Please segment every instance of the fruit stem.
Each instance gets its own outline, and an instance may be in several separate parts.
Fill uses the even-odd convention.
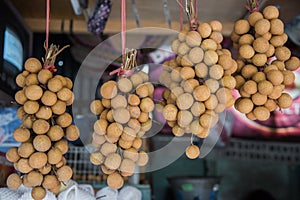
[[[69,45],[64,46],[62,49],[61,48],[60,50],[58,45],[53,45],[52,43],[48,49],[47,49],[45,45],[44,44],[45,51],[46,49],[45,59],[43,59],[44,64],[44,68],[46,68],[50,66],[54,66],[56,58],[57,55],[59,54],[65,49],[71,46]]]

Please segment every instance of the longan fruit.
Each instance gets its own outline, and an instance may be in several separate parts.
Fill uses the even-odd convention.
[[[263,16],[261,12],[252,12],[248,17],[248,21],[251,26],[254,26],[257,21],[264,18],[263,17]]]
[[[193,92],[193,97],[194,95],[195,100],[199,101],[203,101],[207,100],[210,96],[210,92],[209,88],[205,85],[200,85],[196,87]]]
[[[199,78],[205,78],[208,74],[208,66],[207,68],[206,64],[202,63],[200,63],[196,65],[195,68],[195,75]]]
[[[66,112],[61,115],[57,117],[56,121],[57,125],[62,126],[60,127],[65,128],[71,125],[72,121],[72,116],[68,113]]]
[[[144,98],[141,100],[140,106],[139,106],[142,112],[149,112],[153,111],[154,107],[154,103],[152,99],[148,97]]]
[[[280,97],[276,100],[278,101],[278,105],[280,108],[284,108],[282,109],[288,108],[292,105],[293,101],[292,96],[287,93],[282,93]]]
[[[45,188],[44,188],[40,186],[37,186],[33,188],[31,192],[31,195],[33,199],[37,200],[41,200],[45,198],[47,193],[46,192]]]
[[[258,37],[260,38],[256,38],[253,43],[253,47],[255,51],[259,53],[263,53],[267,52],[269,48],[269,44],[268,40],[262,37]]]
[[[285,66],[287,70],[295,71],[296,70],[300,67],[300,61],[298,57],[294,56],[290,57],[285,63]]]
[[[184,92],[191,93],[193,92],[194,88],[198,86],[199,84],[199,82],[195,79],[190,79],[185,81],[184,81],[182,85],[182,87],[184,91]]]
[[[251,99],[254,104],[254,105],[259,106],[264,105],[266,102],[268,98],[267,95],[263,95],[259,93],[256,93],[252,95],[251,98]]]
[[[104,165],[109,169],[115,170],[118,169],[121,163],[121,156],[117,153],[112,153],[108,155],[107,155],[106,159],[105,157]]]
[[[276,35],[278,36],[272,36],[272,38],[270,40],[271,45],[273,45],[275,47],[280,47],[284,45],[285,44],[285,40],[284,39],[281,35]]]
[[[263,14],[264,18],[269,19],[275,19],[279,17],[279,11],[277,7],[272,5],[268,5],[270,6],[265,7],[263,11]]]
[[[37,76],[37,74],[28,74],[30,75],[26,76],[25,81],[25,85],[27,86],[34,85],[38,85],[39,83]]]
[[[28,99],[25,94],[24,90],[20,90],[16,92],[15,95],[15,99],[18,104],[23,105]]]
[[[265,74],[272,70],[278,70],[279,68],[275,65],[271,64],[271,65],[266,66],[263,71]]]
[[[284,76],[283,83],[285,86],[288,86],[294,83],[295,79],[295,75],[292,71],[288,70],[284,70],[283,72],[282,70],[283,78]]]
[[[130,78],[130,79],[132,83],[133,87],[137,87],[139,85],[143,83],[143,77],[139,74],[141,73],[136,73],[138,74],[133,74]]]
[[[257,86],[258,90],[261,94],[268,95],[272,93],[273,89],[273,84],[269,81],[266,80],[259,82]]]
[[[199,63],[203,60],[204,56],[204,50],[203,52],[202,48],[198,47],[195,47],[191,49],[188,55],[190,61],[194,63],[195,64]]]
[[[32,57],[30,58],[29,58],[25,61],[24,66],[24,68],[28,71],[32,73],[36,73],[40,71],[42,69],[42,65],[40,61],[37,59]]]
[[[216,108],[218,104],[218,100],[216,96],[213,94],[204,102],[206,108],[209,109],[211,109],[212,110]]]
[[[252,46],[248,44],[247,44],[240,46],[239,51],[240,56],[241,56],[245,59],[249,59],[253,57],[255,54],[255,52]]]
[[[14,163],[18,161],[20,159],[20,155],[18,153],[18,147],[12,147],[8,149],[5,155],[7,160],[10,162]]]
[[[17,75],[15,80],[17,85],[22,88],[26,85],[25,81],[26,83],[26,77],[21,73]]]
[[[39,119],[37,120],[36,120],[33,122],[32,129],[36,134],[43,134],[47,133],[50,128],[50,124],[45,120],[43,119]]]
[[[32,171],[28,173],[27,176],[27,180],[30,184],[31,185],[34,187],[42,184],[43,179],[43,175],[40,172],[36,171]]]
[[[178,48],[180,43],[181,42],[177,39],[173,41],[171,45],[171,50],[175,53],[179,52],[178,51]],[[169,64],[164,64],[167,65]]]
[[[274,99],[278,99],[281,95],[285,87],[284,85],[275,85],[273,88],[273,89],[272,93],[268,95],[269,98]]]
[[[218,81],[214,79],[211,78],[211,79],[206,80],[204,84],[207,86],[211,93],[215,93],[219,88],[219,86],[220,86]]]
[[[101,165],[101,170],[104,174],[108,175],[113,173],[117,170],[112,170],[107,168],[105,165]]]
[[[120,189],[124,184],[124,180],[121,175],[117,172],[115,172],[113,173],[108,175],[107,179],[107,183],[110,188],[115,189]]]
[[[221,82],[223,86],[228,88],[230,89],[234,89],[236,85],[236,80],[233,76],[225,75],[221,80]]]
[[[246,114],[252,111],[254,106],[253,102],[248,98],[239,98],[236,102],[235,104],[235,108],[240,112],[244,114]]]
[[[29,158],[29,164],[32,168],[39,169],[46,165],[47,161],[47,157],[46,153],[42,152],[36,152],[32,154]]]
[[[49,150],[51,146],[51,142],[50,138],[46,135],[37,135],[33,140],[33,145],[36,150],[42,152],[48,151]]]
[[[264,107],[265,107],[271,112],[277,109],[278,107],[277,102],[276,104],[275,100],[271,99],[268,99],[264,105]]]
[[[203,40],[201,44],[201,48],[205,51],[209,50],[213,50],[216,51],[217,49],[217,44],[215,40],[211,39],[208,38],[208,39]]]
[[[93,140],[92,139],[92,144],[97,148],[99,148],[102,144],[106,142],[106,139],[104,135],[98,135],[98,134],[94,132],[92,136]]]
[[[177,99],[176,98],[176,103],[177,107],[181,110],[186,110],[190,108],[194,102],[193,96],[189,93],[184,93],[180,95],[179,95]]]
[[[275,55],[277,59],[281,61],[285,61],[289,59],[291,56],[291,52],[287,47],[283,46],[281,47],[277,47],[275,50]]]
[[[212,31],[216,31],[221,32],[223,27],[221,22],[217,20],[213,20],[209,22],[210,27],[211,25]]]
[[[253,66],[255,65],[248,64],[244,66],[241,70],[241,75],[246,79],[251,79],[251,77],[253,77],[258,71],[257,67]]]
[[[60,100],[57,100],[55,104],[51,106],[51,107],[53,114],[59,115],[63,115],[61,114],[65,113],[66,109],[66,105],[67,107],[66,103]]]
[[[100,151],[103,155],[104,156],[108,156],[108,155],[116,152],[117,150],[117,145],[112,143],[106,142],[101,146]]]
[[[212,119],[215,117],[213,115],[206,113],[205,113],[201,115],[199,119],[199,120],[201,127],[206,128],[210,128],[214,126],[214,120],[216,119]]]
[[[114,81],[111,80],[106,82],[101,86],[100,91],[100,93],[103,98],[107,99],[111,99],[117,95],[117,83]]]
[[[118,88],[121,92],[125,93],[129,93],[133,88],[133,85],[130,79],[123,77],[125,78],[120,78],[117,83]]]
[[[33,170],[33,168],[30,163],[30,159],[22,158],[20,158],[16,164],[17,167],[15,168],[20,172],[26,174]],[[30,156],[31,157],[33,154]]]
[[[277,70],[270,70],[270,71],[266,73],[267,79],[274,85],[279,85],[283,82],[284,78],[283,73],[281,71]]]
[[[62,153],[64,155],[66,152],[67,154],[68,148],[68,144],[67,140],[63,139],[60,140],[54,143],[54,147],[59,149]]]
[[[242,77],[244,76],[238,75],[237,75],[234,77],[236,81],[236,84],[235,89],[239,89],[238,90],[244,85],[245,81],[246,80]]]
[[[137,117],[138,119],[141,113],[141,111],[139,107],[137,106],[130,106],[129,105],[128,110],[130,114],[130,117],[133,118],[137,119]]]
[[[173,104],[168,104],[164,107],[163,111],[163,115],[164,117],[167,121],[175,121],[177,118],[178,108]]]
[[[269,20],[265,19],[261,19],[257,21],[254,26],[255,32],[260,35],[264,35],[265,33],[269,32],[271,24],[270,26],[270,24]]]
[[[128,104],[132,106],[138,106],[140,103],[140,98],[135,94],[129,94],[128,97]]]
[[[51,108],[50,108],[46,106],[41,106],[38,111],[39,112],[35,113],[35,115],[37,118],[46,120],[50,119],[52,115],[52,111]]]
[[[216,93],[216,95],[218,99],[219,102],[222,103],[226,104],[228,101],[229,100],[233,97],[230,89],[226,88],[220,88]]]
[[[230,37],[234,44],[237,44],[240,38],[240,35],[236,33],[233,31],[232,30]]]
[[[265,121],[266,120],[270,117],[270,113],[268,109],[266,107],[262,106],[257,106],[259,107],[255,107],[253,111],[253,113],[257,120],[261,121]]]
[[[186,35],[185,39],[186,43],[189,47],[193,47],[200,46],[202,39],[200,35],[197,31],[189,31]]]
[[[66,128],[66,132],[65,136],[67,140],[72,141],[74,141],[78,139],[80,135],[80,132],[77,126],[75,125],[71,125]]]
[[[179,126],[178,125],[174,125],[176,126],[172,127],[172,132],[175,136],[180,137],[184,135],[185,134],[185,130]]]
[[[241,20],[236,21],[234,27],[234,32],[240,35],[245,34],[250,30],[250,25],[248,21],[244,19],[239,19]]]
[[[72,175],[73,175],[73,171],[71,167],[67,165],[63,166],[58,169],[57,170],[56,172],[58,180],[61,181],[65,182],[71,179]]]
[[[139,154],[136,149],[132,147],[132,148],[127,149],[123,151],[123,156],[126,160],[126,158],[131,160],[135,162],[139,159]]]
[[[118,141],[118,145],[122,148],[124,149],[128,149],[132,147],[133,141],[132,139],[132,141],[126,140],[122,138],[121,137]]]
[[[47,85],[48,89],[53,92],[57,92],[63,88],[63,84],[61,80],[59,79],[61,78],[54,77],[50,79],[49,78]]]
[[[218,64],[222,66],[224,70],[230,69],[232,65],[232,61],[233,63],[231,56],[226,54],[223,54],[219,56]]]
[[[260,67],[264,66],[267,62],[267,57],[266,55],[262,53],[257,53],[259,54],[255,54],[252,58],[252,62],[255,66]]]
[[[280,35],[284,33],[284,26],[283,22],[279,19],[272,19],[270,22],[271,26],[270,29],[270,33],[272,33],[274,35]]]
[[[181,43],[178,48],[178,54],[182,56],[186,55],[189,51],[190,49],[190,47],[185,43]]]
[[[180,61],[182,62],[180,64],[184,67],[192,67],[194,64],[189,58],[187,54],[183,56]]]
[[[36,114],[34,113],[38,112],[39,108],[39,103],[36,101],[29,100],[25,102],[23,107],[24,111],[28,114]]]
[[[250,34],[246,34],[242,35],[239,39],[238,44],[239,42],[239,45],[249,44],[250,46],[252,44],[254,40],[254,36],[253,36]]]
[[[41,69],[38,74],[38,76],[37,76],[40,83],[46,85],[49,79],[50,80],[53,76],[52,72],[47,69]]]
[[[265,53],[267,57],[272,57],[275,52],[275,47],[271,44],[269,44],[269,48]]]
[[[111,107],[115,109],[120,108],[126,108],[127,106],[127,101],[125,96],[120,94],[116,95],[113,99],[112,97],[111,103]]]
[[[125,108],[116,108],[118,109],[113,109],[112,111],[113,117],[115,121],[121,124],[124,124],[128,122],[130,118],[130,112]]]
[[[102,100],[102,103],[103,107],[104,105],[104,108],[111,108],[111,100],[109,99],[102,98],[101,102]]]
[[[21,127],[17,128],[16,128],[13,133],[13,135],[14,139],[18,142],[27,142],[25,141],[29,140],[31,134],[30,133],[29,129]]]
[[[18,152],[17,152],[20,157],[24,158],[28,158],[31,154],[35,152],[35,150],[32,143],[30,142],[23,142],[25,143],[21,143],[21,144],[18,148]]]
[[[200,154],[200,150],[198,146],[192,144],[188,146],[185,151],[186,156],[190,159],[194,159],[198,158]]]
[[[266,76],[264,72],[258,72],[254,74],[252,78],[252,80],[256,82],[257,83],[261,81],[266,80]]]
[[[197,31],[201,34],[199,35],[203,38],[206,38],[210,36],[212,32],[212,28],[208,23],[204,22],[205,23],[200,24],[197,29]]]
[[[63,101],[67,101],[71,98],[72,98],[73,93],[72,92],[71,90],[65,87],[63,88],[57,92],[57,95],[58,99],[62,100]]]
[[[135,164],[132,160],[128,159],[123,159],[120,166],[119,170],[120,170],[123,176],[131,176],[134,172],[135,168]]]
[[[17,189],[21,186],[22,182],[21,178],[20,177],[17,173],[14,173],[10,174],[7,178],[6,183],[8,188],[12,190],[16,190]]]
[[[177,117],[177,122],[180,127],[185,128],[189,126],[193,119],[193,116],[191,112],[186,110],[181,110],[183,111],[179,111]]]
[[[47,153],[48,163],[54,165],[58,163],[62,160],[62,155],[61,151],[57,148],[51,148]]]
[[[57,101],[57,96],[54,92],[47,90],[43,93],[43,94],[41,98],[42,103],[47,106],[53,106]]]
[[[64,131],[63,130],[60,126],[56,125],[52,126],[51,126],[47,133],[47,135],[50,139],[52,141],[57,141],[61,139],[64,135]]]
[[[211,50],[209,50],[205,52],[204,55],[204,63],[209,66],[216,64],[218,61],[218,55],[215,51]]]
[[[218,43],[218,44],[221,44],[221,43],[223,40],[223,36],[221,32],[217,31],[213,31],[210,36],[209,38],[212,39]],[[218,46],[217,49],[221,49],[223,47],[219,47],[221,46],[219,45]]]
[[[95,165],[101,165],[104,161],[104,157],[102,153],[100,152],[92,152],[90,155],[90,162]]]
[[[23,121],[23,126],[26,128],[31,129],[32,127],[33,122],[35,119],[35,118],[31,116],[27,116]]]
[[[274,61],[273,61],[271,65],[267,66],[264,71],[265,72],[266,72],[266,68],[271,67],[269,66],[274,66],[278,67],[273,69],[284,70],[285,68],[285,62],[277,60],[276,60]]]
[[[60,185],[60,183],[57,177],[55,176],[57,175],[48,175],[44,176],[44,178],[42,184],[43,188],[51,190],[49,189],[52,189],[58,185]]]
[[[139,156],[137,161],[136,162],[137,165],[140,166],[144,166],[148,163],[149,159],[148,155],[145,151],[141,150],[138,154],[138,156]]]

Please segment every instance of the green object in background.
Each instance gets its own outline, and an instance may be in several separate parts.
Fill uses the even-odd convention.
[[[184,192],[190,192],[194,191],[194,187],[193,184],[185,183],[186,184],[182,184],[181,187]]]

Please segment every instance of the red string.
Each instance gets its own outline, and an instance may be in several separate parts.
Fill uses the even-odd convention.
[[[180,7],[179,5],[180,9],[180,31],[182,31],[183,27],[183,6],[182,8],[183,4],[183,0],[180,0]]]
[[[195,14],[194,18],[190,20],[190,26],[192,30],[197,30],[198,26],[197,21],[198,23],[198,11],[197,4],[197,0],[193,0],[194,6],[193,4]]]
[[[49,42],[49,32],[50,16],[50,0],[46,0],[46,43],[45,41],[46,45],[45,43],[46,47],[46,50],[48,50]]]
[[[126,40],[126,0],[122,0],[121,5],[121,31],[122,53],[122,59],[124,65],[125,62],[125,56]]]

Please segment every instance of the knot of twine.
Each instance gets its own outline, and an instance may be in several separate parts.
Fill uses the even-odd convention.
[[[259,4],[260,6],[259,0],[248,0],[248,3],[245,3],[244,6],[250,13],[257,12],[259,11]]]
[[[134,70],[127,70],[122,68],[122,65],[121,67],[110,72],[109,75],[112,76],[116,74],[120,77],[121,76],[130,76],[134,74]]]
[[[52,73],[56,72],[57,70],[55,66],[51,65],[52,66],[45,66],[42,68],[47,69]]]

